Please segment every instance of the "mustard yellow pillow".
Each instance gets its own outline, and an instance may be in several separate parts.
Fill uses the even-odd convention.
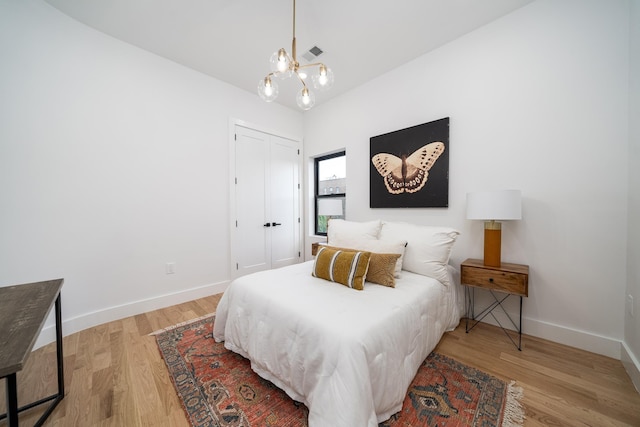
[[[372,283],[375,283],[390,287],[395,287],[395,273],[397,261],[401,256],[401,254],[393,253],[381,253],[371,252],[369,265],[365,280]],[[355,249],[335,247],[336,246],[323,246],[321,247],[337,250],[356,252]]]
[[[364,279],[367,273],[371,254],[369,252],[353,251],[347,251],[325,247],[321,247],[317,253],[312,273],[313,276],[342,284],[351,288],[358,290],[364,290]]]
[[[395,272],[397,260],[402,256],[399,254],[387,254],[371,253],[371,256],[368,271],[366,275],[366,281],[390,287],[395,287]]]

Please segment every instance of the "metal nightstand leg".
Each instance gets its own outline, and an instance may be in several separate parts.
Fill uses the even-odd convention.
[[[522,328],[522,311],[523,297],[519,296],[520,300],[519,309],[519,324],[518,327],[505,309],[502,304],[512,294],[507,294],[500,299],[496,295],[493,290],[489,290],[495,301],[493,302],[479,313],[477,319],[476,319],[474,307],[474,289],[469,290],[469,286],[465,286],[465,297],[466,317],[465,330],[467,334],[469,332],[490,313],[496,322],[505,334],[517,349],[521,352]],[[518,334],[518,342],[517,344],[495,315],[493,314],[493,310],[499,305],[503,312],[512,324]],[[469,328],[469,319],[470,319],[474,322]]]

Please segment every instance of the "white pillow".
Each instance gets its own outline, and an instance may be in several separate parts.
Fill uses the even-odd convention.
[[[331,241],[331,245],[333,246],[361,251],[365,251],[382,254],[400,254],[400,256],[396,262],[394,273],[395,278],[399,278],[402,269],[404,252],[408,241],[404,240],[369,240],[371,239],[359,240],[345,239],[338,237]]]
[[[450,227],[422,226],[399,222],[384,222],[379,236],[379,240],[404,240],[408,241],[402,264],[402,269],[434,278],[446,285],[451,285],[447,272],[447,266],[453,245],[460,232]]]
[[[334,240],[336,239],[356,241],[365,240],[377,240],[383,223],[379,220],[364,222],[347,221],[342,219],[330,219],[328,223],[327,238],[329,245],[335,245]]]

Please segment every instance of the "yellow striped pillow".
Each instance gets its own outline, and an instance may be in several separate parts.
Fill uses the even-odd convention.
[[[369,266],[365,279],[366,281],[379,284],[390,287],[395,287],[395,273],[397,261],[402,255],[395,253],[379,253],[371,251]],[[329,249],[348,251],[357,251],[356,249],[350,248],[342,248],[334,246],[324,246]]]
[[[364,280],[368,269],[371,252],[349,251],[321,247],[317,253],[312,273],[313,276],[342,284],[351,288],[358,290],[363,290],[364,286]]]

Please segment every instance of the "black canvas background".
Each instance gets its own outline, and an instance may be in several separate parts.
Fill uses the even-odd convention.
[[[402,207],[406,208],[423,207],[448,207],[449,144],[449,117],[377,136],[370,137],[370,208],[393,208]],[[430,170],[426,184],[420,191],[411,194],[405,192],[396,195],[389,193],[384,183],[384,179],[377,171],[371,160],[377,153],[389,153],[399,157],[411,155],[414,151],[429,143],[438,141],[443,142],[445,146],[444,151]]]

